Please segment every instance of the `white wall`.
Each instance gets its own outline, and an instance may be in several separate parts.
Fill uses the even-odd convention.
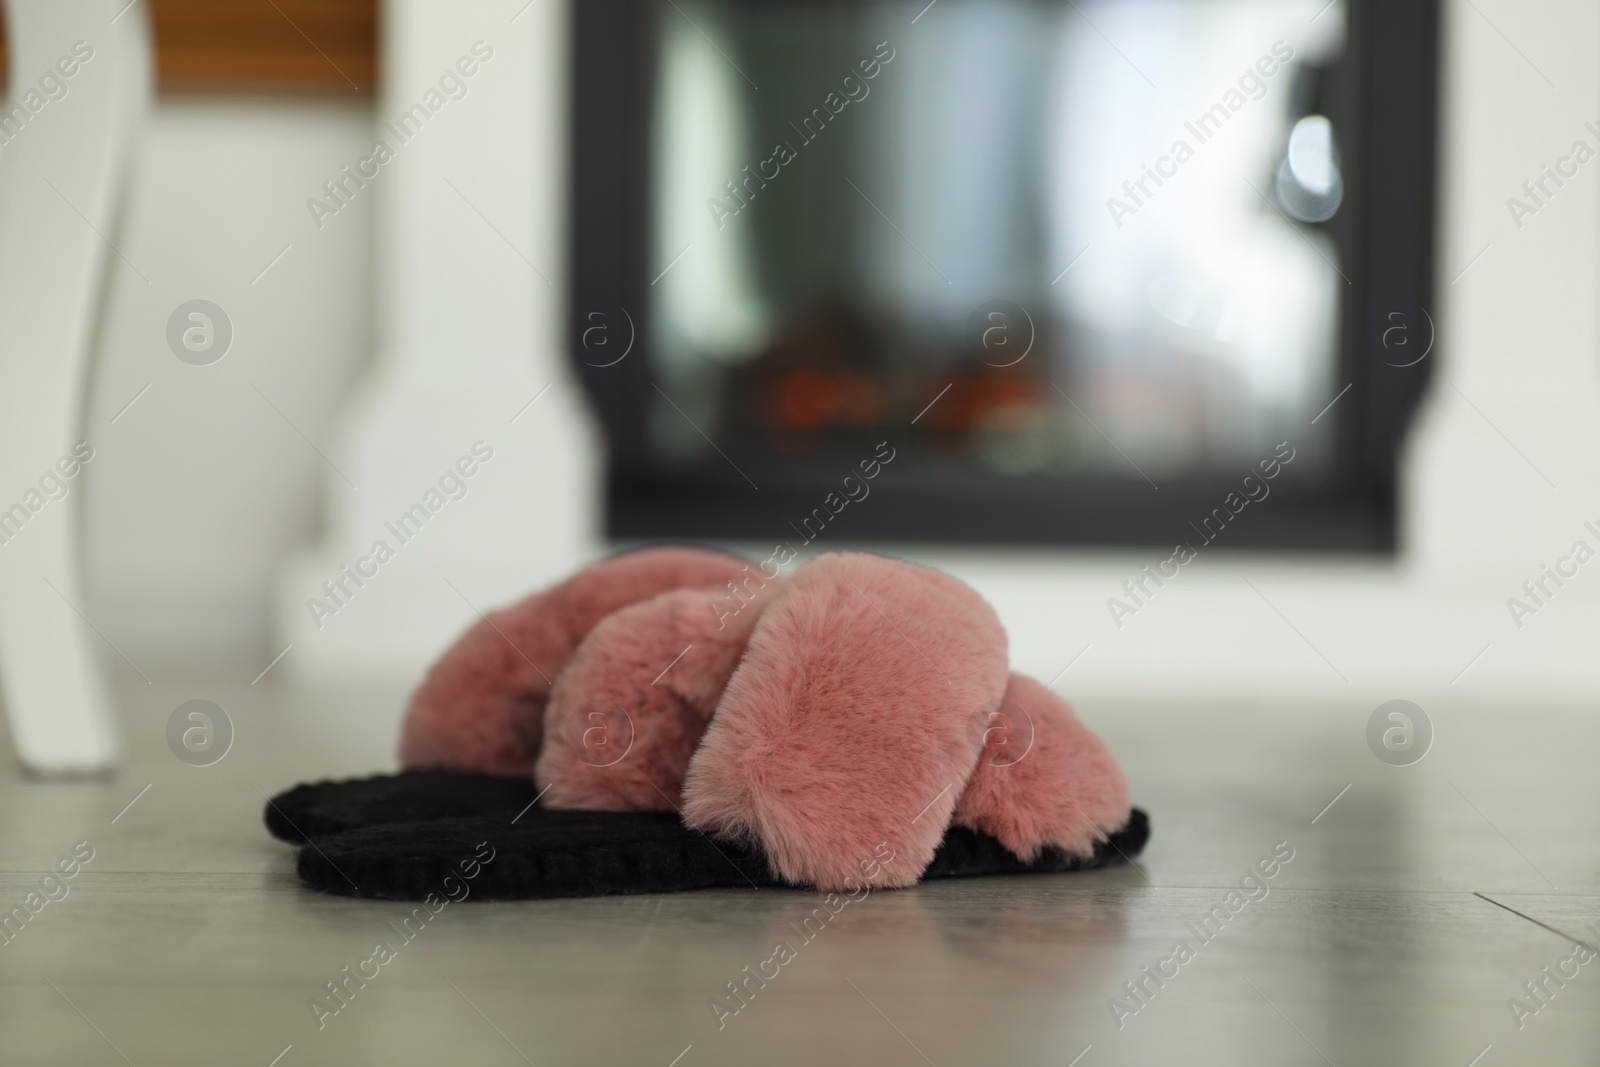
[[[1519,231],[1504,202],[1600,116],[1600,77],[1592,58],[1600,11],[1574,0],[1522,7],[1509,0],[1446,3],[1441,217],[1434,386],[1405,456],[1405,553],[1392,564],[1264,555],[1205,555],[1119,629],[1104,602],[1160,552],[935,552],[913,548],[903,554],[945,566],[978,585],[1008,622],[1017,666],[1049,680],[1083,651],[1056,688],[1091,700],[1099,696],[1301,698],[1309,692],[1371,705],[1392,697],[1475,691],[1516,701],[1593,693],[1600,684],[1600,560],[1590,565],[1519,630],[1505,603],[1600,517],[1600,320],[1600,161],[1590,164]],[[366,112],[317,105],[167,105],[155,122],[125,248],[156,282],[149,289],[120,270],[93,411],[99,427],[149,380],[157,384],[105,437],[88,492],[92,577],[113,638],[152,655],[225,646],[264,659],[269,578],[296,542],[308,539],[327,472],[318,456],[249,387],[253,380],[320,444],[367,349],[372,258],[366,216],[343,214],[317,235],[296,214],[326,172],[364,145]],[[178,300],[210,294],[242,323],[236,351],[215,368],[187,368],[165,353],[160,326]],[[392,670],[412,676],[425,664],[397,632]],[[291,239],[295,248],[254,288],[249,278]],[[1489,249],[1454,285],[1450,282],[1487,245]]]
[[[205,661],[219,655],[252,658],[267,642],[270,588],[283,555],[316,530],[324,462],[304,436],[326,451],[330,427],[372,349],[372,211],[360,201],[317,230],[304,204],[332,174],[370,148],[372,107],[321,100],[186,100],[162,99],[149,126],[110,272],[110,301],[89,396],[88,436],[96,450],[85,489],[87,562],[96,625],[140,666],[176,659]],[[233,347],[221,361],[203,368],[180,362],[166,346],[166,321],[176,305],[196,297],[212,300],[232,318]]]

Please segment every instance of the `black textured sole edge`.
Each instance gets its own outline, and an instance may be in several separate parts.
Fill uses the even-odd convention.
[[[533,806],[539,793],[529,779],[435,770],[304,784],[270,799],[263,814],[269,831],[284,841],[304,845],[296,865],[301,878],[313,888],[342,895],[404,900],[463,894],[481,899],[529,899],[675,891],[722,886],[779,886],[759,848],[712,838],[684,826],[674,814],[554,811]],[[970,877],[998,874],[1054,873],[1113,865],[1137,855],[1149,840],[1149,820],[1143,811],[1134,808],[1128,824],[1097,845],[1089,858],[1052,849],[1027,862],[988,835],[956,826],[950,830],[921,878]]]

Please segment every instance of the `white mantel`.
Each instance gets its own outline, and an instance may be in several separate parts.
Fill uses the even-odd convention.
[[[1402,554],[1392,562],[1266,554],[1205,556],[1118,630],[1104,602],[1158,552],[963,552],[910,547],[899,554],[943,566],[980,587],[1008,624],[1016,667],[1050,680],[1082,653],[1056,689],[1090,703],[1101,697],[1215,701],[1235,697],[1350,703],[1353,715],[1389,698],[1479,692],[1520,705],[1538,697],[1583,698],[1600,691],[1600,559],[1590,564],[1518,630],[1505,601],[1566,551],[1600,509],[1600,160],[1589,164],[1519,230],[1505,202],[1600,117],[1599,9],[1573,0],[1520,8],[1452,0],[1444,14],[1438,277],[1433,384],[1403,455]],[[561,291],[563,8],[559,0],[540,0],[509,24],[518,4],[435,5],[399,0],[388,5],[389,67],[381,123],[480,37],[498,50],[465,100],[453,103],[384,174],[382,353],[337,457],[360,491],[329,478],[330,537],[284,581],[281,622],[294,671],[414,675],[473,611],[442,581],[447,576],[481,606],[505,600],[603,547],[590,538],[599,455],[557,351]],[[476,436],[506,442],[507,463],[487,467],[467,500],[445,509],[442,525],[317,633],[302,601]],[[507,419],[550,380],[558,383],[508,434]],[[441,179],[446,175],[501,232],[499,236]],[[522,255],[550,277],[542,283]]]
[[[1204,559],[1118,631],[1102,603],[1157,553],[1117,553],[1058,567],[1047,553],[998,564],[956,555],[940,558],[984,590],[1008,622],[1016,663],[1048,679],[1089,646],[1056,689],[1083,697],[1142,695],[1178,700],[1266,697],[1296,708],[1320,700],[1368,710],[1387,698],[1486,694],[1516,714],[1545,698],[1592,701],[1600,691],[1600,558],[1588,563],[1519,628],[1505,603],[1582,538],[1600,549],[1583,524],[1600,518],[1600,160],[1591,161],[1519,229],[1505,203],[1580,138],[1600,147],[1584,123],[1600,117],[1600,73],[1593,61],[1600,10],[1576,0],[1530,5],[1445,3],[1442,50],[1440,182],[1433,380],[1402,455],[1402,553],[1390,564],[1252,553]]]

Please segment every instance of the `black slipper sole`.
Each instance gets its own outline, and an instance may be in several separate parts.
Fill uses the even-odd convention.
[[[698,888],[783,886],[756,844],[713,838],[685,826],[676,813],[629,813],[552,810],[535,806],[536,788],[527,780],[433,771],[300,786],[268,803],[265,820],[276,837],[302,844],[296,872],[313,889],[342,895],[401,900],[452,899],[510,900],[685,891]],[[1097,868],[1129,860],[1142,850],[1150,834],[1146,813],[1135,808],[1127,825],[1099,844],[1089,858],[1049,848],[1031,862],[1021,860],[989,835],[956,826],[950,829],[922,879],[1021,873],[1050,873]]]
[[[294,845],[380,824],[505,813],[508,821],[533,802],[538,793],[531,779],[439,770],[415,770],[360,779],[302,784],[271,798],[265,810],[265,822],[271,835]]]

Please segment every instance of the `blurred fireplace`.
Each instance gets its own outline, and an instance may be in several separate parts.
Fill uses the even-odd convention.
[[[1387,551],[1394,547],[1394,469],[1399,440],[1426,381],[1431,330],[1436,5],[1273,0],[942,3],[599,0],[577,6],[574,30],[572,355],[602,417],[609,448],[608,532],[624,538],[777,539],[880,445],[898,457],[865,504],[840,510],[829,535],[854,540],[1172,545],[1282,444],[1294,450],[1264,505],[1218,544]]]

